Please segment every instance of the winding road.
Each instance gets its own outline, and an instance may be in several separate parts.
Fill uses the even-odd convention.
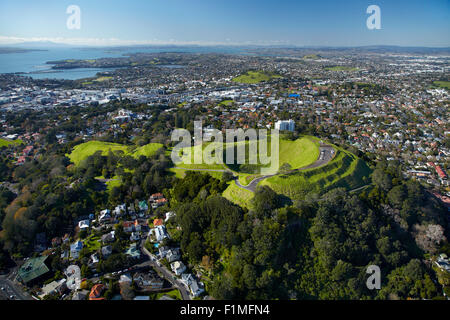
[[[183,300],[191,300],[189,292],[183,283],[170,272],[167,268],[157,261],[155,257],[146,249],[144,245],[145,241],[141,241],[141,245],[140,246],[142,251],[147,255],[149,259],[146,263],[151,266],[157,270],[163,275],[165,279],[171,283],[173,287],[178,289],[180,292]]]

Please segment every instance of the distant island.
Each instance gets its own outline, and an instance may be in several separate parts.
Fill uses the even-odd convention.
[[[0,54],[6,54],[21,53],[25,53],[35,51],[47,51],[49,50],[39,49],[26,49],[22,48],[6,47],[0,47]]]

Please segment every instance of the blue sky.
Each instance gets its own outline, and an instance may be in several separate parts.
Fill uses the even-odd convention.
[[[435,46],[450,46],[450,0],[385,0],[341,0],[272,0],[118,0],[0,0],[0,44],[24,41],[43,40],[101,45],[116,44],[177,43],[219,44],[275,44],[309,46],[347,46],[370,45]],[[381,9],[381,30],[368,30],[366,26],[367,15],[366,8],[372,4],[378,5]],[[66,26],[67,17],[66,8],[73,4],[81,8],[81,30],[69,30]]]

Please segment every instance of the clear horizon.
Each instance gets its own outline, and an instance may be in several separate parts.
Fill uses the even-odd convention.
[[[1,1],[0,6],[0,45],[12,45],[26,42],[47,41],[82,46],[182,45],[208,45],[319,47],[391,46],[414,47],[450,47],[450,2],[446,0],[414,1],[380,1],[350,0],[340,4],[330,0],[324,0],[316,3],[288,0],[275,1],[262,0],[258,1],[250,0],[244,1],[230,0],[223,4],[211,1],[193,0],[188,2],[180,0],[126,1],[85,0],[57,1],[48,0],[38,1],[24,0],[20,1]],[[366,21],[370,15],[366,11],[367,7],[374,4],[381,8],[381,30],[369,30],[366,25]],[[81,29],[69,30],[66,23],[70,15],[65,10],[71,5],[77,5],[81,10]]]

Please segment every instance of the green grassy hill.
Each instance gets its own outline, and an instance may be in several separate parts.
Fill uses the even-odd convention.
[[[281,78],[281,76],[261,71],[248,71],[247,73],[239,76],[233,79],[232,81],[235,82],[247,84],[254,84],[259,83],[264,81],[268,81],[272,79],[279,78]]]
[[[249,209],[251,208],[250,203],[250,201],[253,197],[253,193],[250,191],[238,187],[234,181],[231,181],[227,189],[223,192],[222,196],[232,202],[242,207],[244,207]]]
[[[114,151],[123,151],[125,155],[130,155],[134,157],[145,156],[150,156],[164,146],[161,144],[155,143],[151,143],[141,147],[136,148],[135,150],[133,146],[128,146],[120,144],[100,141],[91,141],[75,146],[72,152],[68,156],[71,161],[76,165],[78,165],[85,159],[94,154],[98,151],[102,151],[102,155],[108,155],[109,150]]]
[[[321,167],[307,170],[290,174],[274,176],[262,181],[259,185],[266,185],[272,188],[275,192],[285,195],[290,198],[296,200],[303,199],[305,195],[311,192],[322,194],[331,189],[341,187],[351,190],[364,186],[368,183],[371,170],[363,160],[348,152],[337,147],[337,153],[334,159],[327,164]]]
[[[331,67],[326,67],[325,70],[330,71],[358,71],[359,69],[355,67],[343,66],[335,66]]]
[[[442,88],[446,88],[444,89],[450,90],[450,81],[434,81],[433,83],[433,87]]]
[[[23,144],[23,141],[21,140],[14,140],[12,141],[0,138],[0,148],[5,146],[16,145]]]
[[[177,169],[174,171],[179,177],[183,176],[183,169],[188,170],[212,170],[224,170],[227,168],[239,176],[240,182],[244,185],[248,184],[252,179],[257,177],[262,166],[261,164],[249,164],[249,147],[256,144],[258,148],[258,141],[246,141],[232,144],[233,147],[242,144],[246,144],[246,164],[230,164],[226,165],[218,164],[194,164],[194,154],[201,152],[212,143],[205,143],[194,147],[190,147],[191,151],[191,163],[188,165],[189,160],[188,155],[183,155],[181,163],[176,164]],[[280,155],[279,162],[280,166],[286,163],[290,165],[292,169],[298,169],[309,165],[315,162],[319,156],[319,145],[317,139],[313,137],[305,136],[293,141],[280,137]],[[228,144],[224,144],[224,157],[226,157],[226,152],[232,146]],[[270,156],[271,143],[269,142],[267,147]],[[220,174],[210,171],[211,175],[218,175]]]

